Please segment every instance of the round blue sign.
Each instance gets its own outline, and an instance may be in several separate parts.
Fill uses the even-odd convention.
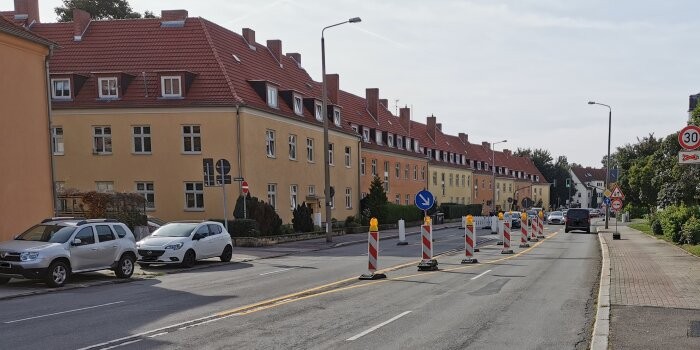
[[[423,191],[418,192],[415,197],[415,203],[418,208],[422,210],[427,210],[431,208],[434,204],[435,200],[434,197],[431,192],[430,192],[426,190],[421,190]]]

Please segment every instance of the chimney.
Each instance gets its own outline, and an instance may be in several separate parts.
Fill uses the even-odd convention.
[[[286,55],[291,58],[301,67],[301,54],[299,53],[287,53]]]
[[[187,17],[188,19],[188,11],[186,10],[180,9],[178,10],[162,10],[161,13],[161,22],[167,22],[182,21],[186,20]]]
[[[27,26],[31,25],[33,22],[40,23],[39,12],[38,0],[14,0],[15,19],[19,19],[16,17],[19,16],[26,15],[26,22]]]
[[[255,31],[249,28],[243,28],[242,31],[242,35],[245,40],[249,45],[251,48],[255,48],[254,44],[256,43],[255,40]]]
[[[427,117],[427,131],[432,140],[435,140],[436,128],[436,117],[433,116],[435,115],[430,115],[432,116]]]
[[[74,41],[81,41],[83,36],[89,25],[91,20],[91,14],[81,9],[73,9],[74,36]]]
[[[270,51],[275,59],[281,64],[282,54],[282,41],[277,39],[273,40],[267,40],[267,46]]]
[[[410,127],[410,108],[406,107],[402,108],[400,108],[399,113],[400,124],[402,125],[405,130],[409,131]]]
[[[339,103],[338,102],[339,86],[339,74],[326,74],[327,91],[328,97],[331,102],[335,104]]]
[[[441,131],[442,131],[442,125],[441,123],[437,123],[436,126],[437,129]]]
[[[489,142],[482,142],[482,146],[490,150],[491,148],[491,146]]]
[[[511,150],[507,149],[504,149],[503,152],[505,154],[508,156],[511,156],[512,154]]]
[[[468,138],[468,134],[464,133],[459,133],[458,136],[461,141],[466,145],[470,144],[469,143]]]
[[[379,119],[378,115],[379,109],[379,88],[366,88],[366,98],[367,108],[373,117],[378,120]]]
[[[384,108],[389,109],[388,103],[388,99],[379,99],[379,102],[381,106],[384,106]]]

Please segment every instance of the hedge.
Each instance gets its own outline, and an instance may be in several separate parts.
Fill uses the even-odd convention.
[[[682,205],[680,206],[669,206],[657,212],[656,216],[661,224],[665,236],[669,238],[674,242],[681,243],[683,237],[682,232],[683,226],[692,216],[700,217],[700,206],[696,206],[690,207]]]
[[[445,219],[458,219],[462,217],[467,215],[480,216],[482,211],[482,204],[472,204],[466,205],[451,203],[444,203],[440,205],[440,211],[445,214]]]

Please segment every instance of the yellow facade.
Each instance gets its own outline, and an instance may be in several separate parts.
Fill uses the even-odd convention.
[[[3,146],[0,150],[0,162],[2,166],[0,173],[0,241],[10,239],[53,213],[53,191],[52,187],[48,105],[45,60],[49,50],[47,46],[0,32],[0,136]]]
[[[515,179],[511,178],[500,178],[496,177],[496,207],[502,210],[511,210],[513,207],[513,202],[515,199],[515,192],[517,189],[515,185]],[[508,199],[512,199],[509,203]]]
[[[472,188],[473,174],[471,170],[433,164],[429,164],[429,168],[428,189],[435,197],[438,204],[443,203],[472,204]]]
[[[538,185],[536,184],[532,186],[532,197],[536,204],[542,199],[542,206],[540,206],[546,210],[549,210],[550,206],[550,187],[548,184],[544,184]]]

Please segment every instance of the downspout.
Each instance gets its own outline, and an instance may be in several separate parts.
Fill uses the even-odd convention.
[[[361,156],[362,149],[361,145],[363,139],[361,135],[360,135],[358,139],[358,165],[357,169],[358,175],[358,179],[357,183],[358,185],[357,198],[357,202],[358,204],[356,217],[359,218],[361,213],[361,205],[359,204],[361,199],[361,175],[362,177],[361,170],[361,160],[362,154]]]
[[[241,145],[240,122],[240,105],[236,103],[235,109],[236,107],[236,119],[237,149],[237,153],[238,173],[238,177],[243,177],[242,165],[241,150]],[[242,194],[242,182],[239,181],[239,198]]]
[[[49,66],[49,62],[53,52],[53,46],[49,46],[49,51],[48,56],[45,57],[45,71],[47,102],[47,113],[48,119],[47,123],[49,136],[49,143],[50,167],[50,175],[52,199],[52,206],[53,216],[57,216],[57,201],[58,201],[56,188],[55,175],[55,166],[53,150],[53,142],[52,123],[53,119],[52,115],[51,98],[51,90]]]

